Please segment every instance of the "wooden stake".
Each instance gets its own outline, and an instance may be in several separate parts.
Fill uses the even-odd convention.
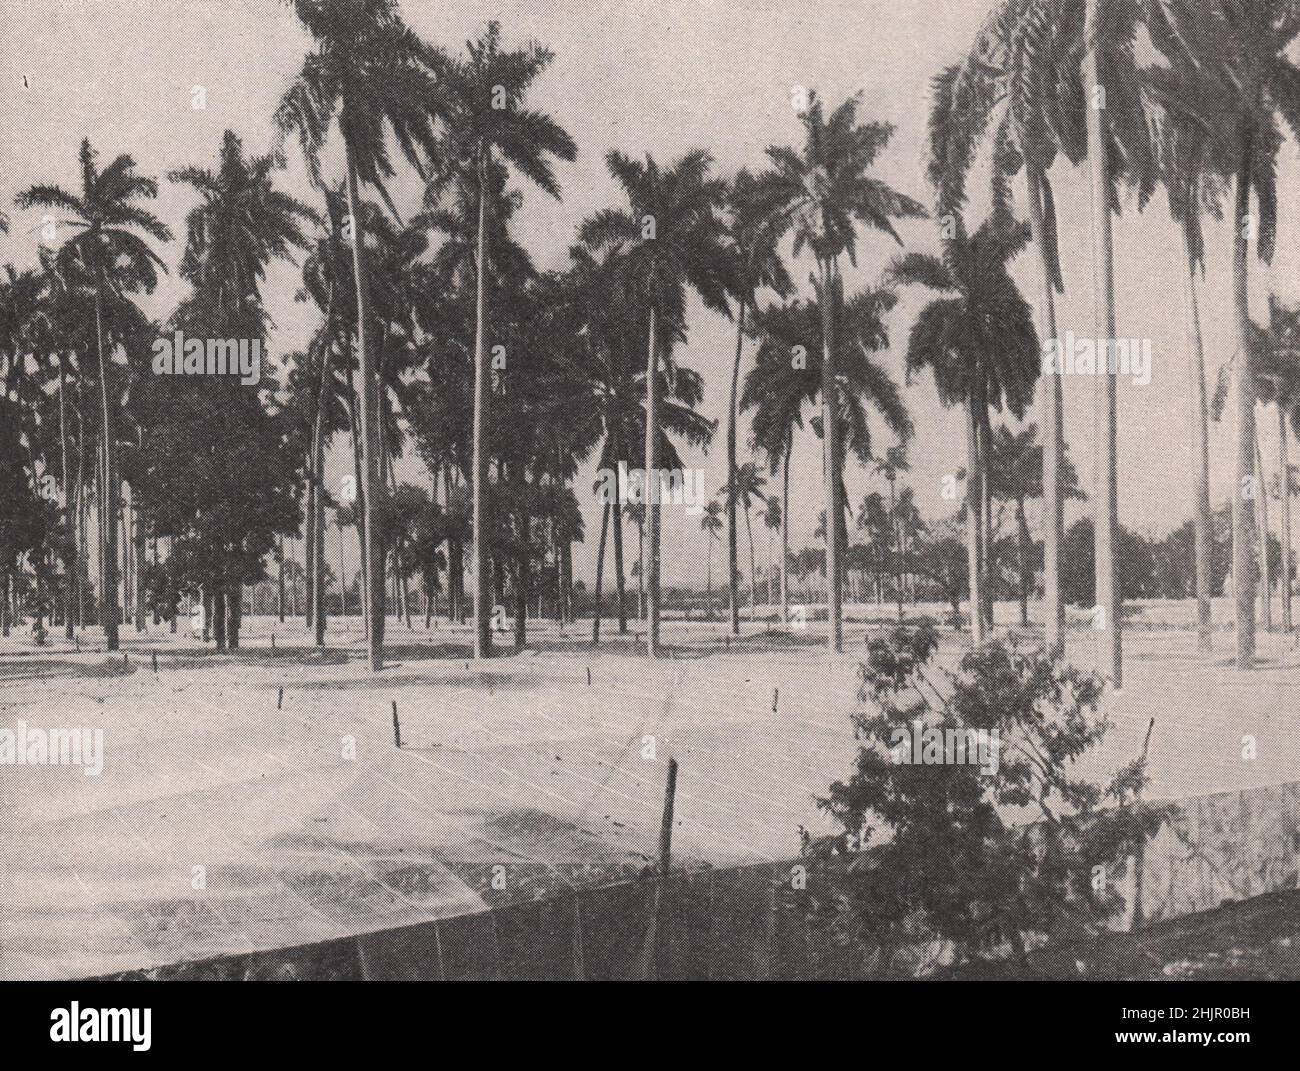
[[[157,676],[158,670],[157,651],[151,651],[152,670]]]
[[[400,749],[402,745],[401,743],[400,728],[397,705],[396,700],[392,700],[392,714],[395,744]]]
[[[282,709],[283,693],[283,687],[282,686],[278,688],[277,709],[278,710]]]
[[[588,666],[586,669],[586,681],[588,686],[592,685],[592,680],[590,667]]]
[[[772,711],[774,714],[778,712],[779,698],[779,688],[774,689],[774,694],[772,704]]]
[[[642,980],[654,980],[657,976],[657,959],[659,918],[661,910],[663,886],[668,876],[671,864],[671,844],[678,763],[671,756],[668,760],[668,769],[660,836],[658,861],[653,896],[653,903],[644,945],[642,963]]]

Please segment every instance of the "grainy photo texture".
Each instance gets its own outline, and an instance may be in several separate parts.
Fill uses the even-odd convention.
[[[1300,486],[1300,4],[1292,0],[605,0],[557,3],[390,0],[0,0],[0,979],[699,979],[1300,979],[1300,649],[1292,507]],[[123,1027],[73,1007],[49,1027],[56,1042]]]

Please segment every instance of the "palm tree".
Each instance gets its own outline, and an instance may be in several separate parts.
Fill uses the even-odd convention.
[[[466,186],[474,191],[477,201],[476,306],[472,497],[475,640],[475,658],[490,657],[491,640],[486,537],[492,523],[487,516],[488,448],[486,438],[489,379],[487,290],[488,236],[494,173],[506,164],[557,200],[561,194],[549,157],[571,162],[577,156],[573,139],[549,116],[524,106],[530,87],[552,62],[554,54],[535,41],[514,52],[500,50],[500,24],[491,20],[480,38],[467,44],[468,60],[442,58],[437,67],[446,114],[445,156],[451,164],[432,186],[431,201],[449,174],[459,171]]]
[[[727,514],[731,632],[739,635],[739,613],[736,514],[736,437],[737,405],[747,312],[755,308],[755,294],[765,286],[782,298],[790,292],[792,285],[780,255],[779,244],[786,221],[779,211],[780,203],[773,203],[771,176],[756,176],[742,168],[728,189],[726,233],[729,249],[734,259],[732,289],[737,307],[737,331],[727,417],[728,485],[725,495]]]
[[[902,446],[894,446],[887,449],[883,458],[876,458],[874,465],[875,471],[885,479],[890,489],[889,513],[891,520],[891,536],[895,592],[899,621],[903,616],[903,598],[901,572],[902,534],[898,521],[897,508],[896,481],[901,474],[910,470],[906,448]]]
[[[750,583],[750,623],[754,622],[756,595],[756,566],[751,521],[751,509],[756,501],[761,503],[765,501],[764,491],[766,484],[765,478],[760,474],[757,464],[753,462],[746,462],[737,469],[731,483],[720,489],[719,494],[732,497],[735,501],[729,503],[729,508],[734,509],[736,505],[743,506],[751,560]]]
[[[104,544],[104,582],[100,603],[107,651],[118,649],[118,606],[117,517],[120,507],[114,431],[114,388],[109,379],[110,356],[105,352],[105,307],[127,302],[127,295],[142,290],[151,294],[158,282],[157,270],[167,268],[139,232],[163,243],[171,239],[170,229],[137,202],[157,197],[157,181],[137,174],[133,158],[123,153],[101,171],[96,169],[96,154],[87,138],[80,147],[81,191],[76,195],[56,185],[36,184],[17,196],[15,203],[21,208],[45,208],[68,213],[60,223],[76,232],[59,248],[54,264],[65,277],[85,277],[94,295],[101,411],[101,442],[103,472]]]
[[[1043,468],[1043,446],[1037,441],[1038,427],[1031,422],[1017,433],[1002,425],[996,430],[988,460],[987,476],[992,500],[1013,504],[1017,530],[1017,563],[1020,580],[1020,617],[1022,627],[1029,625],[1028,604],[1034,581],[1034,546],[1029,527],[1026,505],[1030,500],[1044,498]],[[1083,499],[1074,467],[1067,455],[1062,455],[1062,490],[1066,498]]]
[[[990,407],[1000,410],[1004,403],[1014,416],[1021,419],[1030,403],[1040,368],[1039,347],[1031,312],[1010,274],[1009,263],[1025,248],[1030,236],[1026,226],[992,218],[969,237],[959,220],[952,237],[945,240],[942,257],[916,253],[905,255],[890,268],[889,277],[894,283],[922,285],[943,295],[923,309],[912,329],[907,354],[908,377],[930,368],[943,406],[964,405],[966,412],[967,452],[967,513],[972,639],[976,646],[984,641],[989,608],[984,593],[986,554],[985,493],[986,465],[991,449]]]
[[[1259,257],[1270,262],[1275,248],[1277,209],[1276,167],[1283,136],[1278,122],[1279,114],[1295,132],[1300,126],[1295,87],[1300,83],[1300,68],[1289,55],[1300,32],[1300,17],[1292,0],[1219,0],[1214,7],[1228,28],[1219,45],[1235,95],[1231,98],[1235,113],[1230,128],[1234,147],[1233,284],[1235,343],[1233,370],[1236,449],[1234,493],[1232,500],[1233,536],[1233,585],[1236,608],[1236,668],[1251,669],[1255,652],[1255,582],[1253,558],[1256,542],[1254,505],[1257,493],[1255,410],[1256,381],[1249,302],[1248,268],[1250,238],[1255,235]],[[1257,225],[1250,214],[1252,192],[1258,205]]]
[[[1112,5],[1102,25],[1107,40],[1097,61],[1103,76],[1086,94],[1079,63],[1085,40],[1083,0],[1001,0],[978,33],[967,58],[938,75],[930,124],[931,142],[929,173],[944,215],[959,214],[966,200],[965,184],[982,137],[992,139],[992,187],[994,215],[1009,215],[1013,180],[1024,170],[1028,211],[1042,284],[1039,325],[1043,339],[1057,339],[1056,295],[1063,292],[1055,202],[1049,172],[1059,155],[1075,166],[1089,156],[1086,112],[1096,118],[1094,104],[1114,119],[1111,136],[1124,152],[1114,164],[1138,185],[1143,201],[1150,193],[1153,178],[1142,95],[1144,80],[1136,68],[1133,43],[1139,20],[1166,54],[1214,39],[1189,14],[1198,6],[1152,0]],[[1063,432],[1060,383],[1049,376],[1042,391],[1042,421],[1044,441],[1046,646],[1055,652],[1065,649],[1064,601],[1061,596],[1063,529]],[[1105,101],[1090,90],[1105,87]]]
[[[320,157],[336,118],[343,146],[357,313],[356,337],[361,379],[362,498],[367,587],[364,602],[368,609],[368,653],[372,672],[383,668],[385,546],[377,497],[384,493],[380,467],[376,364],[372,346],[370,283],[365,261],[365,232],[360,201],[360,182],[373,186],[396,217],[385,184],[395,173],[386,138],[390,129],[400,151],[422,178],[427,178],[423,160],[439,157],[434,118],[440,101],[440,88],[431,71],[437,57],[401,20],[395,0],[291,0],[296,14],[316,44],[281,101],[274,116],[282,137],[296,130],[313,182],[321,186]]]
[[[774,533],[780,531],[784,532],[785,512],[782,506],[782,499],[775,495],[769,495],[766,500],[763,508],[760,513],[760,517],[769,533],[767,564],[768,605],[774,602],[772,585],[773,569],[772,557]],[[782,599],[782,622],[784,622],[785,586],[785,565],[784,560],[781,565],[781,580],[780,587]]]
[[[894,133],[893,125],[885,122],[857,123],[861,94],[851,97],[827,116],[816,93],[811,93],[807,109],[800,116],[806,136],[802,152],[775,146],[767,151],[774,167],[773,191],[788,214],[795,235],[794,250],[796,257],[805,246],[815,255],[823,321],[822,395],[827,515],[837,520],[826,531],[829,649],[842,651],[842,616],[840,611],[842,482],[837,367],[836,302],[841,300],[840,257],[845,256],[856,266],[857,224],[881,231],[903,244],[892,222],[897,219],[925,217],[923,206],[867,173]]]
[[[661,382],[660,353],[668,341],[685,335],[685,299],[688,286],[698,293],[708,308],[727,316],[726,283],[730,267],[718,210],[725,192],[724,184],[709,176],[713,158],[704,150],[692,150],[664,170],[648,154],[643,164],[613,150],[606,157],[607,166],[626,194],[628,207],[601,211],[582,225],[581,241],[596,253],[609,252],[613,274],[629,300],[648,311],[648,342],[645,447],[645,476],[650,498],[647,511],[649,555],[648,598],[648,654],[652,659],[659,656],[660,590],[660,507],[659,430]]]
[[[823,391],[824,317],[818,300],[805,303],[797,300],[784,305],[774,305],[756,314],[753,329],[760,342],[753,367],[745,376],[740,411],[751,410],[752,445],[767,454],[771,475],[781,468],[783,479],[783,562],[788,553],[790,459],[795,431],[803,427],[803,409],[814,408]],[[872,356],[888,347],[889,341],[885,319],[897,302],[896,293],[885,287],[859,292],[849,302],[839,302],[836,380],[838,384],[840,465],[849,451],[864,465],[875,455],[869,413],[874,410],[897,440],[906,441],[914,431],[898,387]],[[824,420],[814,416],[810,422],[817,433],[824,436]],[[847,524],[841,512],[839,539],[847,545]],[[840,502],[847,507],[848,499],[841,484]]]
[[[1258,390],[1261,401],[1275,406],[1278,426],[1278,473],[1277,484],[1281,518],[1281,575],[1279,579],[1282,601],[1282,622],[1284,630],[1289,633],[1293,628],[1292,589],[1291,467],[1289,459],[1288,426],[1300,427],[1300,307],[1287,307],[1271,296],[1269,327],[1260,332],[1256,357]],[[1267,546],[1267,535],[1262,542]]]
[[[714,500],[708,503],[703,512],[700,522],[700,527],[707,535],[707,548],[706,602],[708,619],[712,621],[711,574],[712,545],[723,525],[721,518],[722,506],[718,501]]]
[[[1204,346],[1200,319],[1197,275],[1205,276],[1205,252],[1202,219],[1205,214],[1221,220],[1228,178],[1234,171],[1231,92],[1209,66],[1169,48],[1176,61],[1166,67],[1152,67],[1146,77],[1155,105],[1151,111],[1158,174],[1167,194],[1170,214],[1180,231],[1184,272],[1184,307],[1193,417],[1193,460],[1192,507],[1195,556],[1198,650],[1209,653],[1213,645],[1212,605],[1213,584],[1212,557],[1214,535],[1209,486],[1208,406]],[[1206,15],[1214,10],[1206,4]]]

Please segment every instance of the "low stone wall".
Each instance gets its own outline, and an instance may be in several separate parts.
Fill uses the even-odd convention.
[[[1300,782],[1249,790],[1194,797],[1169,803],[1169,819],[1148,843],[1140,866],[1131,866],[1126,879],[1127,925],[1132,925],[1135,915],[1148,922],[1174,918],[1267,893],[1300,887]],[[1141,874],[1141,897],[1133,895],[1138,870]]]
[[[166,979],[382,979],[407,980],[574,979],[638,979],[645,975],[644,951],[657,881],[642,879],[391,930],[308,945],[147,969],[116,977]],[[654,972],[660,979],[861,979],[871,974],[871,950],[839,946],[808,924],[808,895],[792,881],[793,862],[673,875],[661,883],[659,943]],[[1142,858],[1121,862],[1114,877],[1128,907],[1117,925],[1128,928],[1138,916],[1149,923],[1300,885],[1300,782],[1253,790],[1196,797],[1166,804],[1169,818],[1149,843]],[[1140,873],[1141,897],[1134,895]]]

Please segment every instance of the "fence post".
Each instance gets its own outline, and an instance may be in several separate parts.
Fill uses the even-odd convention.
[[[573,945],[572,950],[574,980],[579,981],[585,980],[585,963],[583,943],[581,914],[580,893],[575,889],[574,900]]]
[[[641,976],[643,980],[655,980],[657,973],[657,955],[659,918],[662,904],[663,886],[669,874],[671,863],[671,841],[674,811],[675,793],[678,765],[674,757],[668,758],[668,769],[660,836],[657,872],[654,881],[652,907],[643,950]]]

